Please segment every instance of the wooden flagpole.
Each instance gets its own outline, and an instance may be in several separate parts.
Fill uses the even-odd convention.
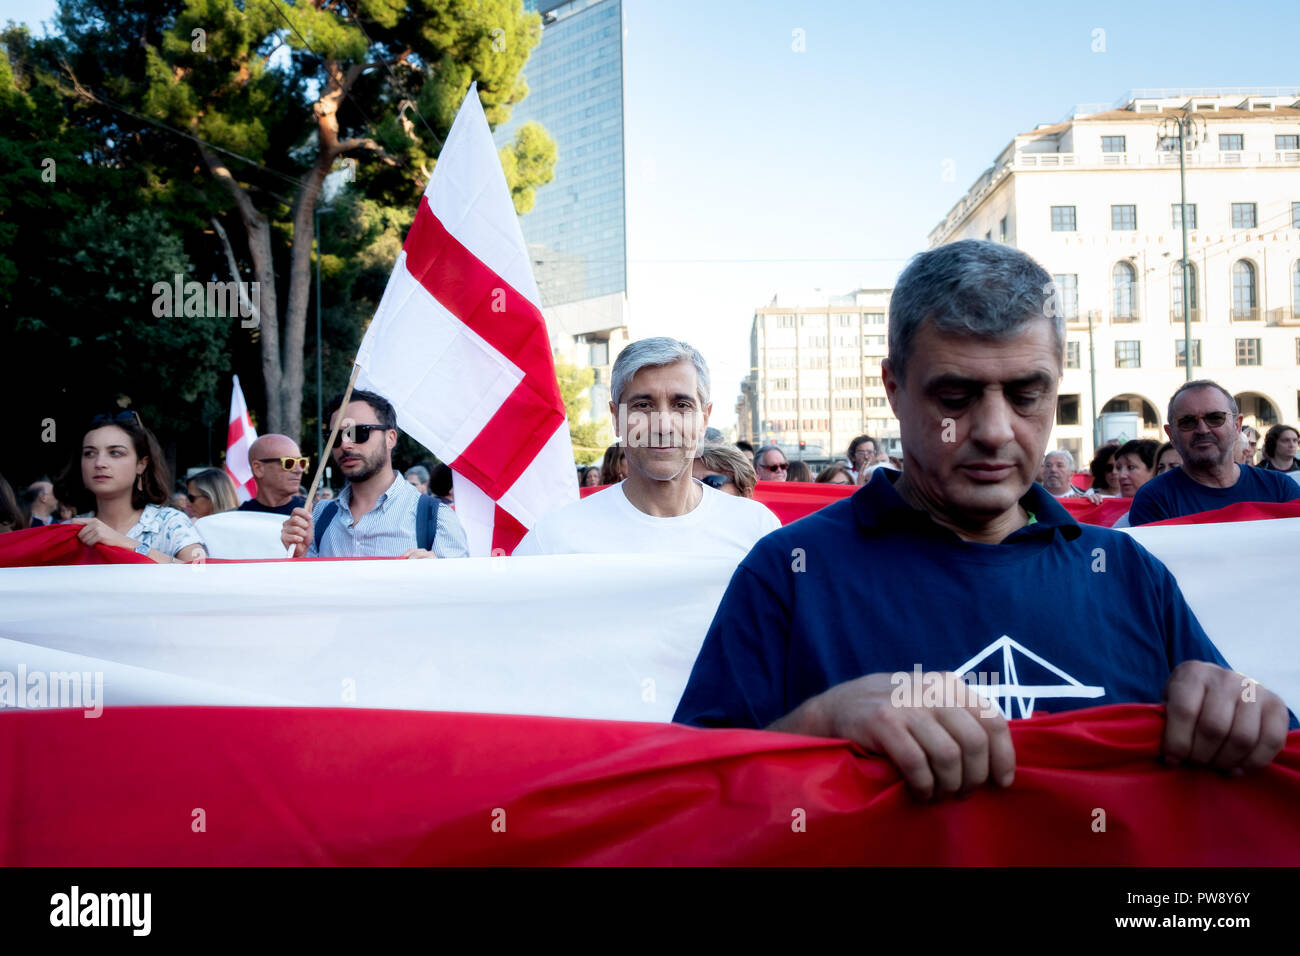
[[[343,413],[348,405],[361,367],[354,363],[352,371],[328,439],[325,444],[321,459],[318,463],[313,480],[308,490],[305,504],[309,512],[312,510],[312,503],[324,472],[325,464],[329,461],[333,446],[339,431],[339,426],[344,417]],[[287,557],[293,558],[295,546],[289,546]]]

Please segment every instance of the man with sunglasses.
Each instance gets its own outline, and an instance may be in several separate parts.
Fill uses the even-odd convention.
[[[760,448],[755,457],[755,467],[758,480],[771,481],[786,481],[788,476],[788,460],[779,447],[773,445]]]
[[[1212,380],[1195,380],[1181,385],[1171,398],[1165,432],[1182,459],[1182,465],[1146,482],[1136,493],[1129,515],[1131,526],[1218,509],[1238,502],[1282,502],[1300,499],[1300,486],[1283,476],[1236,462],[1234,453],[1243,418],[1232,395]]]
[[[283,527],[281,541],[286,547],[293,546],[295,557],[369,557],[448,558],[469,556],[465,532],[453,510],[422,494],[392,467],[392,451],[397,441],[396,412],[387,400],[374,392],[353,390],[349,404],[340,411],[343,395],[336,395],[325,411],[331,429],[337,414],[342,414],[332,460],[348,481],[336,499],[318,501],[310,515],[305,508],[296,508]],[[423,536],[432,539],[430,548],[419,545]]]
[[[287,436],[273,433],[260,436],[249,449],[249,462],[257,487],[257,496],[239,505],[239,510],[244,511],[290,515],[295,508],[305,508],[305,499],[297,493],[311,460],[301,455],[299,445]]]

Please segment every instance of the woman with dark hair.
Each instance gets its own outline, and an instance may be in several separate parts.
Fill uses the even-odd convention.
[[[29,516],[23,508],[8,482],[0,474],[0,533],[27,529],[29,525]]]
[[[186,496],[193,510],[192,518],[200,518],[237,509],[239,502],[232,482],[223,470],[216,468],[208,468],[195,474],[188,480]]]
[[[819,471],[815,479],[816,483],[844,484],[851,485],[855,482],[852,473],[843,465],[836,463],[831,463]]]
[[[1300,471],[1300,461],[1297,461],[1297,454],[1300,449],[1300,434],[1295,427],[1283,424],[1278,424],[1271,427],[1265,435],[1263,452],[1258,468],[1283,472],[1293,472]]]
[[[601,485],[601,467],[593,465],[583,468],[580,483],[580,487],[595,487]]]
[[[613,444],[607,449],[601,467],[601,485],[613,485],[627,478],[627,464],[624,449],[620,444]]]
[[[55,484],[57,498],[75,504],[79,513],[70,523],[84,525],[77,538],[86,545],[104,544],[132,549],[158,563],[187,563],[207,555],[202,538],[188,517],[167,505],[171,481],[156,438],[143,425],[137,413],[128,411],[98,415],[92,418],[82,440]]]
[[[1091,486],[1091,490],[1102,496],[1115,496],[1119,494],[1118,486],[1115,480],[1115,469],[1113,460],[1120,443],[1116,441],[1109,441],[1098,447],[1090,464],[1090,469],[1093,479]]]
[[[796,460],[788,463],[788,467],[786,480],[789,482],[813,482],[813,476],[810,468],[806,462]]]
[[[1160,475],[1170,470],[1181,466],[1181,457],[1171,442],[1164,442],[1159,448],[1156,455],[1156,474]]]
[[[1114,463],[1120,495],[1125,498],[1133,498],[1138,489],[1155,475],[1159,443],[1148,439],[1135,439],[1127,442],[1115,452]]]

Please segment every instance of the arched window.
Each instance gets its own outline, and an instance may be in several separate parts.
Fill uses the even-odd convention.
[[[1175,264],[1171,274],[1172,289],[1173,317],[1180,320],[1184,319],[1183,308],[1184,285],[1183,272],[1183,265],[1181,261]],[[1197,273],[1195,264],[1189,262],[1187,271],[1190,285],[1189,297],[1192,321],[1199,321],[1199,313],[1197,279]]]
[[[1233,318],[1237,320],[1251,320],[1258,319],[1256,271],[1254,264],[1245,259],[1234,262],[1232,280],[1232,306]]]
[[[1113,312],[1115,320],[1129,320],[1137,318],[1136,289],[1136,275],[1135,270],[1129,262],[1117,262],[1113,270],[1114,304]]]

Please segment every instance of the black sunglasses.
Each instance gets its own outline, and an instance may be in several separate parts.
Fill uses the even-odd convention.
[[[95,415],[90,421],[90,427],[97,427],[110,424],[129,424],[134,422],[138,427],[143,428],[143,424],[138,413],[132,410],[127,410],[116,413],[104,413]]]
[[[371,433],[375,431],[386,431],[385,425],[377,424],[353,424],[340,429],[339,441],[348,441],[354,444],[364,444],[368,442]],[[322,431],[327,442],[331,433],[327,430]]]
[[[200,492],[198,495],[191,494],[186,491],[186,496],[191,504],[195,503],[199,498],[208,498],[209,496]]]
[[[701,481],[705,484],[717,490],[721,490],[732,479],[720,474],[710,474],[703,477]]]

